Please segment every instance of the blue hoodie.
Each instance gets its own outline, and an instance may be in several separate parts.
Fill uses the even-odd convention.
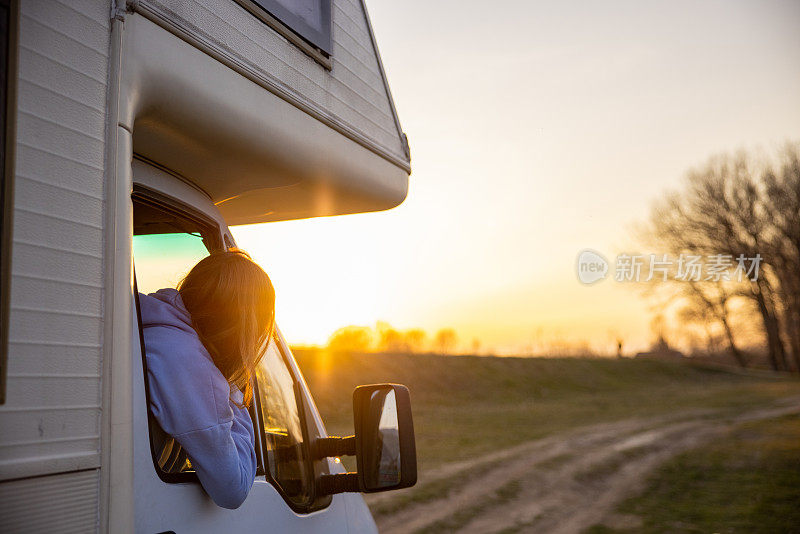
[[[162,289],[150,295],[139,294],[150,394],[150,409],[165,432],[175,438],[185,450],[204,489],[217,505],[231,509],[237,508],[244,502],[254,481],[256,466],[253,425],[247,410],[239,407],[231,400],[232,393],[231,386],[216,366],[191,325],[191,319],[176,289]],[[242,393],[234,385],[233,394],[237,401],[242,401]]]

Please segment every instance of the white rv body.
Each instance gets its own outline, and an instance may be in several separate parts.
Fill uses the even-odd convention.
[[[250,0],[194,0],[109,2],[101,0],[20,0],[11,4],[18,10],[18,41],[12,49],[17,62],[10,279],[5,401],[0,407],[0,528],[4,532],[182,532],[257,531],[348,532],[375,531],[375,526],[360,494],[335,494],[329,504],[308,512],[293,510],[266,476],[258,477],[244,505],[233,512],[215,506],[196,483],[166,483],[157,475],[150,447],[146,394],[134,290],[132,191],[140,186],[170,198],[216,222],[232,244],[227,226],[387,209],[404,201],[411,164],[406,141],[397,119],[364,4],[359,0],[330,1],[331,43],[328,54],[310,44]],[[292,357],[287,358],[307,411],[309,432],[325,435],[324,426]],[[330,473],[343,472],[339,464],[329,460]]]

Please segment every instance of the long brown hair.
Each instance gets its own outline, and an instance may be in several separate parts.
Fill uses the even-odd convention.
[[[239,249],[231,248],[224,251],[215,252],[197,263],[178,285],[178,290],[189,313],[198,336],[218,367],[230,384],[236,385],[243,394],[243,405],[249,406],[253,396],[253,380],[255,369],[273,332],[275,293],[271,282],[265,271],[253,261],[247,253]]]

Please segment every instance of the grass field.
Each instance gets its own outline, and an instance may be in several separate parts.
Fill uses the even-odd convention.
[[[319,350],[297,350],[295,354],[330,434],[342,435],[352,434],[352,391],[356,385],[383,382],[403,383],[410,388],[417,442],[420,474],[447,462],[466,459],[578,426],[635,417],[645,417],[692,409],[739,410],[790,395],[800,395],[800,381],[793,378],[751,376],[672,362],[586,358],[503,358],[460,356],[371,354],[332,354]]]
[[[652,475],[644,492],[622,503],[617,512],[638,518],[634,523],[641,523],[630,529],[617,529],[598,524],[587,531],[592,534],[603,534],[628,532],[647,533],[677,532],[758,533],[800,533],[800,416],[794,415],[740,425],[723,438],[684,453],[667,462]]]

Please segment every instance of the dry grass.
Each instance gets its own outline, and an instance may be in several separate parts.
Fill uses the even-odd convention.
[[[654,533],[667,532],[683,533],[706,532],[731,533],[800,533],[800,416],[795,416],[744,424],[733,430],[725,438],[687,452],[666,463],[651,477],[648,488],[639,496],[628,500],[618,508],[621,513],[641,517],[641,524],[632,530],[597,525],[588,530],[598,534],[630,532]]]
[[[789,395],[800,395],[800,381],[794,378],[739,374],[669,362],[586,358],[503,358],[460,356],[361,354],[330,354],[323,351],[297,351],[295,355],[330,433],[341,435],[352,433],[352,391],[357,385],[384,382],[404,383],[410,388],[421,472],[450,461],[465,459],[582,425],[698,408],[736,411]]]

